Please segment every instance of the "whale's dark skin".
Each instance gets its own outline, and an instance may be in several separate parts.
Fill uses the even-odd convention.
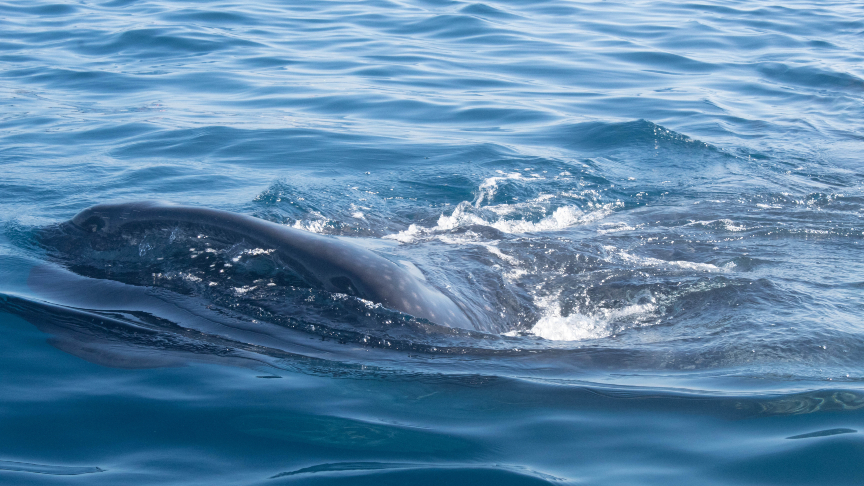
[[[118,234],[125,225],[187,223],[234,233],[249,241],[274,250],[298,273],[313,286],[327,291],[349,294],[444,326],[468,329],[473,329],[471,321],[453,300],[414,276],[401,267],[371,251],[338,239],[288,227],[245,215],[205,208],[174,205],[162,202],[145,201],[139,202],[97,205],[82,211],[68,223],[82,232],[106,235]]]

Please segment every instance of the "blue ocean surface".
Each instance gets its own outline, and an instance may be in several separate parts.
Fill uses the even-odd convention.
[[[51,1],[2,0],[0,12],[0,485],[457,485],[461,484],[722,485],[864,484],[864,6],[854,1],[693,1],[451,0]],[[299,285],[272,248],[257,246],[254,234],[223,236],[204,223],[133,228],[110,242],[62,232],[66,221],[95,203],[158,200],[243,214],[370,250],[457,302],[471,324],[455,329],[354,296]]]

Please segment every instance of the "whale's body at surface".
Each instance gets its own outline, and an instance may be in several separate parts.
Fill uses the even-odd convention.
[[[469,329],[474,328],[467,316],[453,300],[391,261],[369,250],[338,239],[284,226],[253,217],[215,209],[174,205],[161,202],[146,201],[139,202],[97,205],[82,211],[68,223],[86,234],[112,235],[121,232],[126,225],[183,223],[199,225],[237,234],[245,240],[272,249],[312,286],[331,292],[352,295],[444,326]]]

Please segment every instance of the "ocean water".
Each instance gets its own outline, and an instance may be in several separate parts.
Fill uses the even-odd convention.
[[[14,1],[0,4],[0,484],[21,485],[518,484],[735,485],[864,484],[864,7],[853,2],[471,1]],[[205,225],[140,229],[113,246],[57,231],[76,213],[96,203],[160,200],[239,213],[357,244],[391,260],[463,306],[471,328],[452,329],[357,298],[296,285],[274,253],[242,238],[222,239]]]

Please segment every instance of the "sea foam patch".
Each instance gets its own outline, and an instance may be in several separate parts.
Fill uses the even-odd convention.
[[[506,234],[524,234],[557,231],[581,224],[586,224],[600,220],[624,205],[621,201],[602,203],[591,201],[598,196],[594,190],[586,190],[584,194],[569,191],[552,194],[545,192],[523,201],[518,201],[518,197],[511,197],[512,202],[491,204],[499,192],[501,182],[517,181],[523,184],[533,184],[541,182],[546,179],[536,174],[508,173],[497,171],[500,175],[487,178],[479,185],[474,200],[459,202],[450,214],[441,214],[434,226],[428,227],[412,224],[405,230],[383,237],[405,243],[413,243],[420,239],[440,238],[441,234],[455,230],[477,226],[492,228]],[[587,199],[583,208],[573,202]]]

